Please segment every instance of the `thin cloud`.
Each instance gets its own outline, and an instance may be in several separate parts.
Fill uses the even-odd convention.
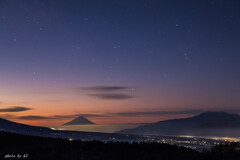
[[[108,115],[98,114],[76,114],[72,115],[55,115],[50,117],[58,119],[65,118],[75,118],[79,116],[90,117],[108,117]]]
[[[81,114],[81,116],[88,117],[97,117],[95,118],[102,117],[109,117],[109,115],[105,115],[93,114]]]
[[[135,97],[125,94],[88,94],[89,96],[96,97],[100,99],[105,99],[110,100],[108,99],[113,100],[123,100],[133,98]]]
[[[37,120],[50,119],[54,119],[50,117],[41,116],[31,115],[27,116],[21,116],[16,119],[29,120]]]
[[[19,106],[12,106],[12,107],[0,109],[0,112],[20,112],[30,110],[32,110],[32,108],[25,107]]]
[[[66,118],[75,118],[79,116],[88,117],[110,117],[107,115],[93,114],[76,114],[72,115],[55,115],[51,117],[54,118],[59,119]]]
[[[167,115],[171,115],[186,114],[192,115],[193,114],[198,114],[204,111],[196,110],[183,110],[181,111],[154,111],[138,112],[126,112],[112,113],[112,115],[121,116],[154,116]]]
[[[29,120],[37,120],[52,119],[66,119],[75,118],[79,116],[90,117],[108,117],[108,115],[104,115],[92,114],[76,114],[72,115],[61,115],[45,116],[34,115],[22,116],[16,117],[16,119]]]
[[[51,118],[56,119],[61,119],[70,118],[74,118],[78,116],[74,115],[54,115],[52,116],[51,117]]]

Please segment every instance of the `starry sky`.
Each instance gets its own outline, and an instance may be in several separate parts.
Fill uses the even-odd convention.
[[[56,125],[64,123],[79,115],[83,115],[98,124],[127,123],[149,123],[172,118],[187,117],[205,111],[224,111],[240,113],[240,44],[240,0],[234,0],[100,0],[31,0],[0,0],[0,117],[18,122],[35,125]]]

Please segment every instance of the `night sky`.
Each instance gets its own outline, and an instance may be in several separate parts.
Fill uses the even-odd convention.
[[[44,125],[61,124],[70,120],[80,114],[99,124],[122,123],[142,123],[189,116],[205,111],[224,111],[240,113],[240,14],[240,0],[234,0],[100,0],[0,0],[0,117],[19,122],[36,125]]]

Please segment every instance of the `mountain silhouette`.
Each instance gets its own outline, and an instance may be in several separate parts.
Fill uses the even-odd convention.
[[[74,119],[71,121],[67,123],[63,124],[64,125],[91,125],[96,124],[92,122],[86,118],[82,116],[77,117],[76,119]]]
[[[119,133],[135,134],[148,135],[170,135],[177,136],[181,135],[204,136],[239,136],[240,132],[240,116],[236,114],[232,114],[224,112],[205,112],[198,115],[192,117],[180,119],[174,119],[170,120],[162,121],[155,123],[147,124],[143,126],[140,126],[136,128],[123,130],[118,132]]]
[[[108,133],[90,132],[78,131],[58,130],[52,129],[45,127],[34,126],[28,125],[23,124],[14,122],[4,119],[0,118],[0,133],[5,132],[17,133],[18,134],[36,136],[46,137],[61,138],[65,138],[70,139],[68,138],[75,139],[89,139],[87,140],[96,139],[109,139],[109,137],[114,137],[124,139],[128,138],[129,136],[126,137],[126,136],[114,133]]]

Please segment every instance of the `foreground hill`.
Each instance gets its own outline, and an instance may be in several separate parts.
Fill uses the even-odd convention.
[[[240,134],[240,116],[236,114],[232,114],[224,112],[205,112],[198,115],[188,118],[181,119],[177,119],[162,121],[155,123],[149,124],[132,129],[123,130],[118,133],[122,133],[133,134],[152,135],[174,135],[172,136],[181,135],[204,136],[239,136]]]
[[[212,148],[211,152],[198,152],[188,148],[165,144],[157,143],[132,143],[114,142],[110,142],[106,143],[97,141],[88,141],[84,142],[79,140],[74,140],[49,138],[30,136],[4,132],[0,132],[0,159],[18,159],[41,160],[51,160],[55,159],[60,160],[239,160],[240,158],[240,150],[239,152],[240,144],[238,143],[233,143],[229,145],[220,145]],[[13,156],[21,155],[21,158],[4,158],[8,155]]]
[[[18,133],[37,133],[41,132],[43,133],[51,131],[52,130],[46,127],[43,127],[33,126],[22,124],[14,122],[4,119],[0,118],[0,130],[3,131],[8,131]]]
[[[67,123],[63,124],[64,125],[91,125],[96,124],[92,122],[86,118],[82,116],[77,117],[76,119],[74,119],[71,121]]]
[[[14,134],[12,133],[0,132],[0,139],[1,143],[0,148],[0,159],[4,159],[5,155],[16,155],[18,154],[27,157],[24,159],[43,160],[53,159],[62,160],[123,160],[159,160],[163,159],[170,160],[181,160],[200,159],[201,154],[193,150],[187,148],[155,143],[140,143],[142,144],[135,143],[131,144],[127,143],[113,142],[106,143],[95,141],[84,142],[80,141],[70,141],[67,139],[59,139],[47,138]]]

